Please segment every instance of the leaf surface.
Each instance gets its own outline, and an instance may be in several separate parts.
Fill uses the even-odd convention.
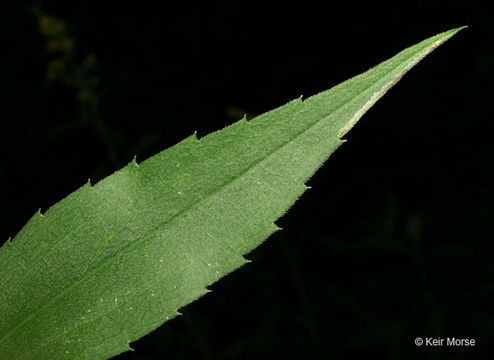
[[[0,247],[0,353],[3,359],[104,359],[130,349],[129,344],[178,314],[177,310],[209,291],[205,287],[247,262],[243,256],[256,247],[278,228],[274,223],[306,189],[305,183],[322,164],[342,143],[342,138],[368,109],[410,69],[429,53],[462,28],[458,28],[439,34],[411,47],[364,73],[306,100],[298,99],[249,121],[243,120],[198,140],[194,134],[174,146],[138,164],[135,160],[124,168],[94,185],[87,184],[53,206],[44,214],[37,212],[12,241]]]

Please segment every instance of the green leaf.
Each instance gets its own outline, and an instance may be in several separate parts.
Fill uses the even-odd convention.
[[[305,183],[317,169],[342,143],[342,138],[368,109],[420,60],[461,29],[457,28],[429,38],[362,74],[306,100],[298,99],[249,121],[243,120],[199,140],[194,135],[138,165],[136,161],[94,185],[87,184],[53,206],[43,215],[38,211],[13,240],[0,247],[0,353],[4,359],[103,359],[130,349],[129,344],[178,314],[177,310],[209,291],[205,287],[247,262],[243,257],[279,228],[274,224],[307,188]]]

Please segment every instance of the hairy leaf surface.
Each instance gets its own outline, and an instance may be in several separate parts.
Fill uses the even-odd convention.
[[[93,186],[88,183],[46,211],[36,213],[14,239],[0,248],[0,355],[2,359],[104,359],[129,349],[129,344],[177,315],[177,310],[208,292],[206,286],[246,263],[244,256],[279,228],[274,223],[306,189],[305,183],[338,146],[343,142],[342,138],[368,109],[410,69],[429,53],[461,29],[454,29],[427,39],[360,75],[306,100],[298,99],[249,121],[243,120],[199,140],[194,135],[139,164],[135,161]]]

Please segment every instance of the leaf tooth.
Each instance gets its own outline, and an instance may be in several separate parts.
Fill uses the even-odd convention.
[[[13,249],[13,244],[11,240],[11,237],[10,237],[1,245],[0,246],[0,253],[3,249],[3,251],[8,251],[9,249]]]
[[[42,212],[40,207],[35,214],[34,216],[40,218],[44,218],[45,215]]]
[[[94,187],[94,183],[93,185],[90,178],[88,178],[86,182],[87,183],[85,183],[73,193],[69,195],[69,196],[77,192],[78,193],[86,191],[92,191]],[[49,208],[45,213],[45,214],[50,211],[53,207],[57,205],[56,203],[55,205]]]
[[[248,259],[243,255],[242,254],[241,258],[243,262],[243,265],[247,264],[252,262],[252,260]]]
[[[137,162],[137,155],[134,155],[133,160],[132,159],[131,164],[135,165],[133,166],[139,167],[139,164]]]
[[[137,162],[136,155],[134,155],[133,159],[129,162],[128,163],[122,170],[127,169],[131,170],[137,168],[141,167],[140,166]]]
[[[197,134],[197,130],[195,130],[193,134],[191,136],[193,142],[199,142],[200,140]]]
[[[273,229],[271,234],[275,232],[283,230],[283,228],[279,227],[276,223],[272,222],[271,224],[271,228]]]
[[[200,297],[211,291],[206,287],[216,283],[220,279],[226,276],[233,271],[242,267],[247,264],[252,262],[252,260],[247,259],[242,255],[234,255],[231,260],[227,263],[218,264],[219,266],[211,272],[211,277],[205,279],[205,292],[199,295]],[[243,249],[242,252],[246,249]],[[249,251],[245,252],[248,253]]]

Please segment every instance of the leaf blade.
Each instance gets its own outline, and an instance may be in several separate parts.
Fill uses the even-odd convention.
[[[274,223],[306,189],[305,182],[341,143],[341,139],[370,107],[424,57],[462,28],[458,28],[429,38],[371,69],[331,89],[304,100],[298,99],[248,122],[243,120],[199,140],[194,135],[138,165],[134,160],[128,166],[93,186],[87,184],[48,210],[44,217],[39,211],[13,240],[0,248],[0,300],[8,306],[0,310],[0,349],[7,358],[104,358],[129,349],[127,345],[176,315],[178,309],[207,292],[206,286],[245,263],[243,256],[278,229]]]

